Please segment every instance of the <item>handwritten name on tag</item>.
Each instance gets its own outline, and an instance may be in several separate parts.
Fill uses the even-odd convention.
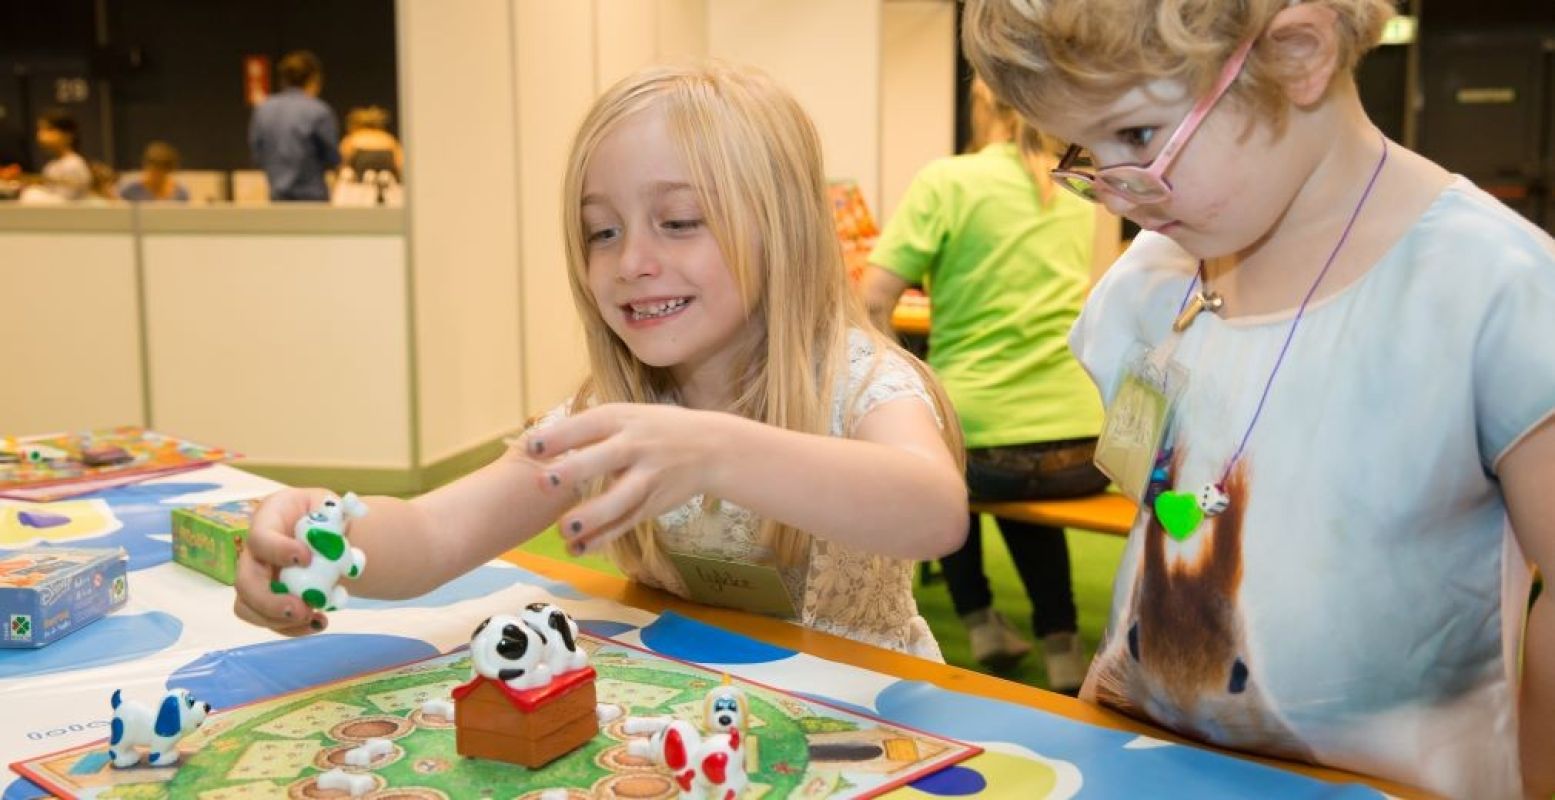
[[[779,572],[775,566],[732,561],[689,554],[670,552],[669,556],[679,572],[691,599],[701,603],[792,619],[797,616],[795,605]]]

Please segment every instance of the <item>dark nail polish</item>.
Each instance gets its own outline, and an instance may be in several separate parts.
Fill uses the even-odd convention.
[[[294,613],[292,609],[288,608],[283,611],[283,616],[288,619],[294,618]]]
[[[532,441],[530,446],[531,452],[537,455],[545,453],[544,452],[545,447],[543,441],[539,440]]]
[[[325,627],[324,623],[321,620],[315,619],[310,621],[309,626],[315,632],[323,631]]]
[[[555,472],[547,474],[548,481],[553,487],[557,487],[561,485],[561,479]]]
[[[582,520],[574,520],[569,523],[569,530],[575,535],[582,532],[583,526]]]

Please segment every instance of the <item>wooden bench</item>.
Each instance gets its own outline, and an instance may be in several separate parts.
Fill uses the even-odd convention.
[[[1131,529],[1137,513],[1137,505],[1125,496],[1114,491],[1100,494],[1070,499],[997,503],[973,503],[971,511],[1038,524],[1066,528],[1073,528],[1127,536]]]

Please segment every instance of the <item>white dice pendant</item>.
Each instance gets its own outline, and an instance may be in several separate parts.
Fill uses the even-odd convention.
[[[1204,485],[1199,491],[1197,497],[1198,506],[1206,516],[1214,516],[1223,512],[1230,505],[1230,498],[1218,484],[1210,483]]]

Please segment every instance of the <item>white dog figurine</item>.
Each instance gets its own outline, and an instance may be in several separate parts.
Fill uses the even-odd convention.
[[[114,767],[123,768],[135,765],[141,758],[139,746],[149,747],[148,763],[153,766],[170,766],[178,761],[177,742],[203,724],[211,709],[210,704],[197,700],[184,689],[172,689],[164,695],[155,713],[139,702],[122,700],[121,691],[116,690],[111,697],[113,712],[108,753]]]
[[[546,664],[554,676],[580,669],[588,664],[587,654],[578,646],[578,629],[576,623],[560,608],[550,603],[537,602],[528,604],[520,616],[531,628],[541,633],[545,641]]]
[[[272,582],[271,590],[278,594],[291,594],[301,597],[311,608],[333,611],[346,605],[348,592],[337,584],[341,578],[358,578],[365,566],[365,554],[358,548],[350,547],[345,534],[349,521],[366,515],[368,509],[352,492],[341,498],[330,497],[317,509],[297,521],[295,528],[296,539],[307,543],[314,553],[309,565],[282,568],[278,581]]]
[[[514,689],[528,689],[549,684],[553,675],[545,661],[546,647],[543,635],[529,627],[521,618],[510,615],[494,615],[481,623],[473,633],[470,648],[473,672],[489,679],[502,681]]]
[[[675,719],[646,740],[633,738],[628,745],[628,753],[633,756],[648,759],[670,770],[679,790],[680,800],[732,800],[739,797],[748,784],[740,730],[736,729],[702,738],[690,723]]]

